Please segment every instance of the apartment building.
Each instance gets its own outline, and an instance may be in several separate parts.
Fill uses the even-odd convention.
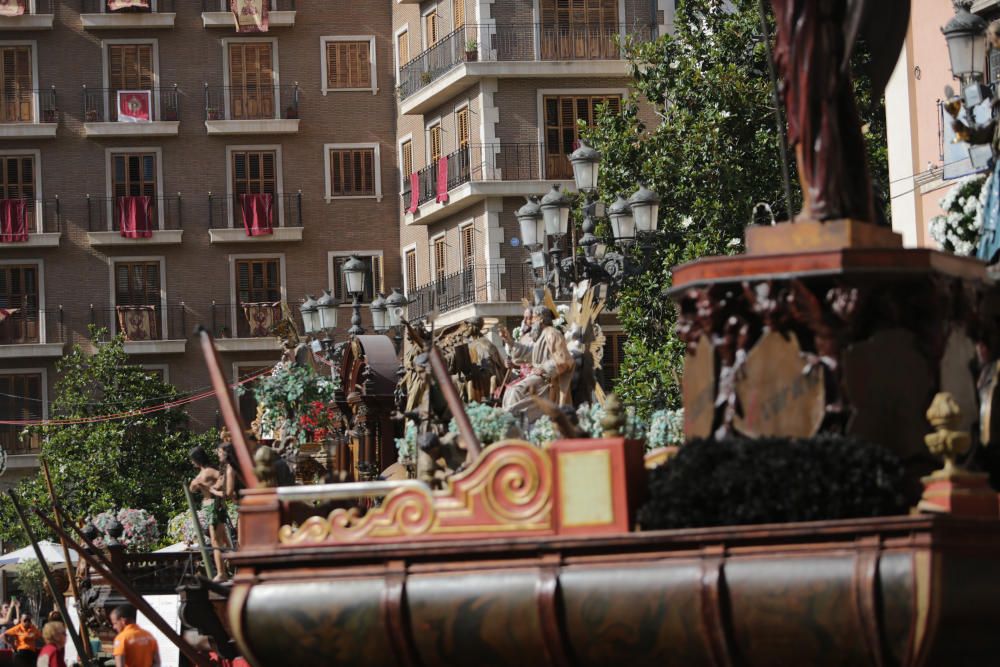
[[[578,146],[578,119],[590,123],[601,105],[617,110],[628,91],[629,82],[620,40],[648,40],[671,27],[674,3],[669,0],[399,0],[393,3],[393,34],[398,103],[397,150],[401,189],[400,240],[404,285],[411,300],[410,317],[421,317],[436,309],[440,325],[476,316],[513,326],[522,314],[521,298],[530,298],[535,278],[521,243],[515,213],[529,195],[543,195],[555,185],[574,189],[569,155]],[[612,319],[606,328],[609,338],[605,361],[612,375],[616,372],[624,341]],[[649,124],[657,121],[651,110],[646,110]]]
[[[281,301],[296,311],[303,296],[331,285],[346,300],[339,267],[354,252],[371,267],[369,293],[404,284],[400,275],[395,110],[396,42],[392,34],[392,4],[386,0],[271,0],[267,32],[237,33],[228,0],[149,0],[150,8],[118,8],[121,0],[21,0],[25,14],[10,16],[0,7],[0,321],[0,419],[46,418],[58,360],[74,342],[93,348],[89,325],[126,335],[129,357],[186,391],[209,384],[199,348],[188,337],[198,323],[209,327],[216,336],[225,370],[235,378],[271,365],[279,356],[279,342],[266,334]],[[0,425],[0,443],[11,458],[5,483],[33,470],[38,443],[20,436],[20,426]],[[210,400],[188,406],[198,428],[214,425],[217,406]],[[346,305],[340,321],[351,318]]]

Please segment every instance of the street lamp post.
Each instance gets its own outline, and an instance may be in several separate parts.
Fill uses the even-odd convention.
[[[364,293],[365,282],[367,270],[365,264],[356,256],[352,255],[343,267],[343,276],[347,291],[353,299],[352,307],[353,311],[352,315],[351,326],[347,333],[353,336],[360,335],[366,333],[362,327],[361,308],[361,299]]]
[[[391,293],[387,298],[380,294],[372,302],[369,306],[372,314],[373,328],[377,333],[385,333],[394,332],[393,340],[398,353],[402,340],[402,325],[405,314],[405,309],[409,301],[397,288],[393,288]]]

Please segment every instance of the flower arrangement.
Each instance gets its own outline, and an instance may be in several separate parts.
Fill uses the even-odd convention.
[[[172,543],[183,542],[189,545],[197,544],[197,535],[190,511],[183,511],[174,516],[168,521],[167,530],[167,535]],[[207,540],[209,530],[207,514],[204,509],[199,509],[197,513],[203,532]],[[227,503],[226,508],[231,523],[235,526],[238,520],[238,506],[234,503]]]
[[[95,545],[104,548],[112,522],[116,519],[121,525],[124,531],[118,541],[129,552],[142,552],[149,551],[156,545],[160,538],[159,528],[155,517],[145,510],[139,509],[125,508],[117,512],[113,510],[107,510],[92,517],[90,521],[102,535],[95,540]]]
[[[474,432],[484,446],[512,437],[517,437],[519,433],[515,417],[505,410],[476,402],[472,402],[466,406],[466,411],[472,424]],[[449,431],[458,433],[458,429],[456,421],[452,419],[449,425]]]
[[[317,402],[326,403],[332,400],[337,389],[337,385],[331,377],[318,374],[311,368],[297,365],[278,364],[271,374],[260,379],[254,388],[254,395],[262,409],[261,426],[262,431],[278,433],[284,431],[283,436],[293,436],[302,441],[308,434],[297,416],[308,414],[313,404]]]
[[[684,408],[674,410],[666,409],[654,412],[651,417],[647,439],[647,449],[653,449],[669,446],[679,446],[684,444]]]
[[[981,222],[978,218],[982,208],[980,197],[988,190],[984,186],[985,176],[976,174],[958,181],[939,202],[944,214],[933,217],[929,225],[929,231],[933,239],[939,243],[944,250],[960,255],[971,255],[975,253]]]
[[[320,441],[327,437],[338,425],[339,412],[334,405],[321,401],[314,401],[308,405],[308,412],[299,416],[299,424],[306,433],[314,441]]]
[[[535,421],[530,430],[527,437],[528,441],[538,446],[543,446],[556,440],[559,436],[558,432],[554,424],[547,415],[543,415]]]
[[[580,405],[577,411],[578,423],[581,429],[588,433],[593,438],[599,438],[603,436],[603,427],[601,423],[606,414],[603,406],[598,403]],[[634,407],[626,407],[624,437],[635,440],[645,440],[647,435],[647,425],[636,415]]]

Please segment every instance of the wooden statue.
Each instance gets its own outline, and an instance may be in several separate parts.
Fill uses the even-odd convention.
[[[783,80],[782,92],[787,112],[790,144],[795,148],[804,201],[801,220],[851,219],[867,222],[876,222],[873,190],[867,163],[864,139],[854,96],[850,62],[859,38],[863,35],[871,54],[872,97],[879,100],[894,68],[908,28],[910,0],[771,0],[777,26],[775,60]]]

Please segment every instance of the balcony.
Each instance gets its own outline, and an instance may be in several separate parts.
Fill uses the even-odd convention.
[[[25,221],[25,227],[23,233],[18,233],[14,230],[6,234],[0,231],[0,249],[37,248],[50,248],[59,246],[61,235],[61,210],[59,197],[49,200],[26,200]]]
[[[150,121],[134,122],[119,116],[118,89],[113,89],[83,87],[83,115],[85,137],[150,137],[177,136],[179,127],[180,101],[177,86],[151,89],[151,104],[149,110]]]
[[[129,354],[178,354],[184,352],[187,340],[187,308],[182,302],[164,307],[159,304],[144,306],[122,306],[110,308],[100,308],[90,307],[90,324],[102,329],[102,335],[93,342],[104,344],[119,333],[123,334],[125,351]]]
[[[209,194],[208,206],[209,210],[209,229],[210,243],[250,243],[297,242],[302,240],[302,192],[272,195],[270,210],[257,209],[256,213],[258,224],[254,226],[253,219],[255,212],[241,194],[223,195]]]
[[[7,304],[4,309],[13,312],[0,323],[0,359],[57,358],[62,356],[66,339],[66,330],[62,306],[53,309],[41,310],[35,306],[23,305],[17,308]]]
[[[28,139],[55,138],[59,117],[55,87],[48,89],[6,89],[0,92],[0,139]]]
[[[173,28],[175,20],[175,0],[150,0],[151,9],[127,8],[109,12],[107,0],[82,0],[81,22],[84,28],[89,30],[116,29],[144,29]]]
[[[217,28],[235,30],[235,23],[233,15],[229,9],[229,0],[202,0],[202,19],[204,28]],[[291,27],[295,25],[296,13],[295,0],[272,0],[269,12],[269,28]]]
[[[532,300],[535,286],[535,275],[529,264],[484,264],[473,266],[458,272],[443,276],[439,279],[409,291],[408,320],[420,320],[437,309],[438,319],[434,321],[436,326],[445,326],[472,317],[502,317],[518,315],[523,311],[522,298]]]
[[[546,193],[554,183],[560,183],[566,188],[573,188],[572,175],[568,161],[562,156],[551,156],[543,161],[544,146],[539,143],[501,143],[497,144],[475,144],[448,154],[448,178],[445,190],[439,190],[438,165],[429,165],[416,173],[417,187],[416,210],[413,210],[412,179],[404,179],[402,198],[405,225],[428,225],[489,197],[520,196]]]
[[[652,33],[652,27],[610,23],[553,26],[545,24],[468,25],[453,32],[400,68],[398,90],[401,114],[425,114],[483,78],[509,77],[522,78],[573,78],[622,77],[627,75],[627,68],[619,42],[623,39],[648,40]],[[467,52],[466,47],[471,40],[478,44],[476,51]]]
[[[26,31],[49,30],[53,29],[53,3],[57,0],[28,0],[24,14],[20,16],[0,16],[0,31]]]
[[[253,86],[237,87],[205,85],[205,124],[209,135],[229,135],[290,134],[299,132],[299,88],[297,84],[286,86]]]
[[[280,303],[272,308],[273,303],[218,303],[213,301],[211,307],[211,331],[215,337],[216,348],[221,352],[240,352],[273,351],[281,349],[281,341],[270,333],[271,328],[282,319]],[[251,326],[251,317],[256,321]]]
[[[88,215],[88,241],[93,247],[112,246],[124,246],[175,245],[182,243],[182,198],[179,194],[172,196],[150,198],[150,209],[148,215],[149,229],[144,233],[141,219],[137,228],[131,233],[122,234],[123,223],[128,227],[128,217],[122,207],[122,198],[115,197],[86,195]]]

